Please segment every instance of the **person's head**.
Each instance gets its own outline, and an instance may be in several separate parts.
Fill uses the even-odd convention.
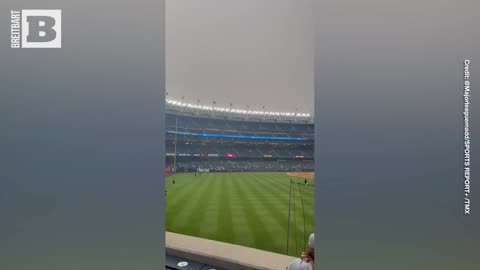
[[[308,246],[307,246],[304,252],[303,251],[303,255],[302,257],[304,256],[310,259],[310,260],[315,261],[315,254],[314,249]]]
[[[305,249],[302,253],[300,258],[293,260],[287,268],[287,270],[313,270],[315,269],[314,264],[314,234],[312,233],[308,239],[308,243]]]
[[[314,233],[312,233],[309,238],[308,243],[304,252],[304,255],[308,257],[312,260],[314,261],[315,259],[314,244],[315,240]]]

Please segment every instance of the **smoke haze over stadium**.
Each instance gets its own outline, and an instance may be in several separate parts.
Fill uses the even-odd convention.
[[[167,1],[166,37],[166,89],[169,98],[179,100],[183,96],[186,102],[197,104],[200,98],[200,104],[211,105],[214,100],[220,106],[229,107],[232,102],[234,108],[245,109],[248,104],[251,110],[261,110],[264,105],[266,110],[273,111],[294,112],[298,108],[299,112],[313,113],[313,34],[311,16],[308,1],[268,0],[259,1],[253,0],[234,1],[216,0],[197,1],[193,0]]]

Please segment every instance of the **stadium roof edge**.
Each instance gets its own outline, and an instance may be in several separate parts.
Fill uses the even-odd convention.
[[[281,123],[300,124],[313,124],[314,116],[303,117],[299,117],[282,115],[270,115],[240,114],[227,112],[217,111],[207,111],[201,110],[185,107],[179,107],[166,104],[166,114],[190,117],[201,118],[213,119],[228,120],[236,121],[259,122]]]

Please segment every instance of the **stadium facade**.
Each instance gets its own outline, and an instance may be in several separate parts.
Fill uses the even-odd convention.
[[[313,157],[314,141],[313,115],[305,113],[270,112],[264,111],[242,110],[212,106],[194,105],[167,99],[166,122],[166,155],[167,173],[174,172],[200,172],[285,171],[314,171]]]

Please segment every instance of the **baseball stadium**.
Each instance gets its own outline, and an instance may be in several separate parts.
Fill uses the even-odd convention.
[[[275,254],[289,256],[283,260],[288,261],[302,253],[308,241],[308,237],[314,230],[314,134],[313,117],[307,113],[272,112],[234,109],[231,104],[229,108],[220,107],[215,104],[207,106],[166,99],[166,209],[167,255],[171,244],[183,237],[189,246],[196,240],[202,248],[210,245],[205,243],[220,243],[231,244],[227,247],[243,247],[252,252],[258,251],[262,254]],[[178,248],[175,256],[186,257]]]

